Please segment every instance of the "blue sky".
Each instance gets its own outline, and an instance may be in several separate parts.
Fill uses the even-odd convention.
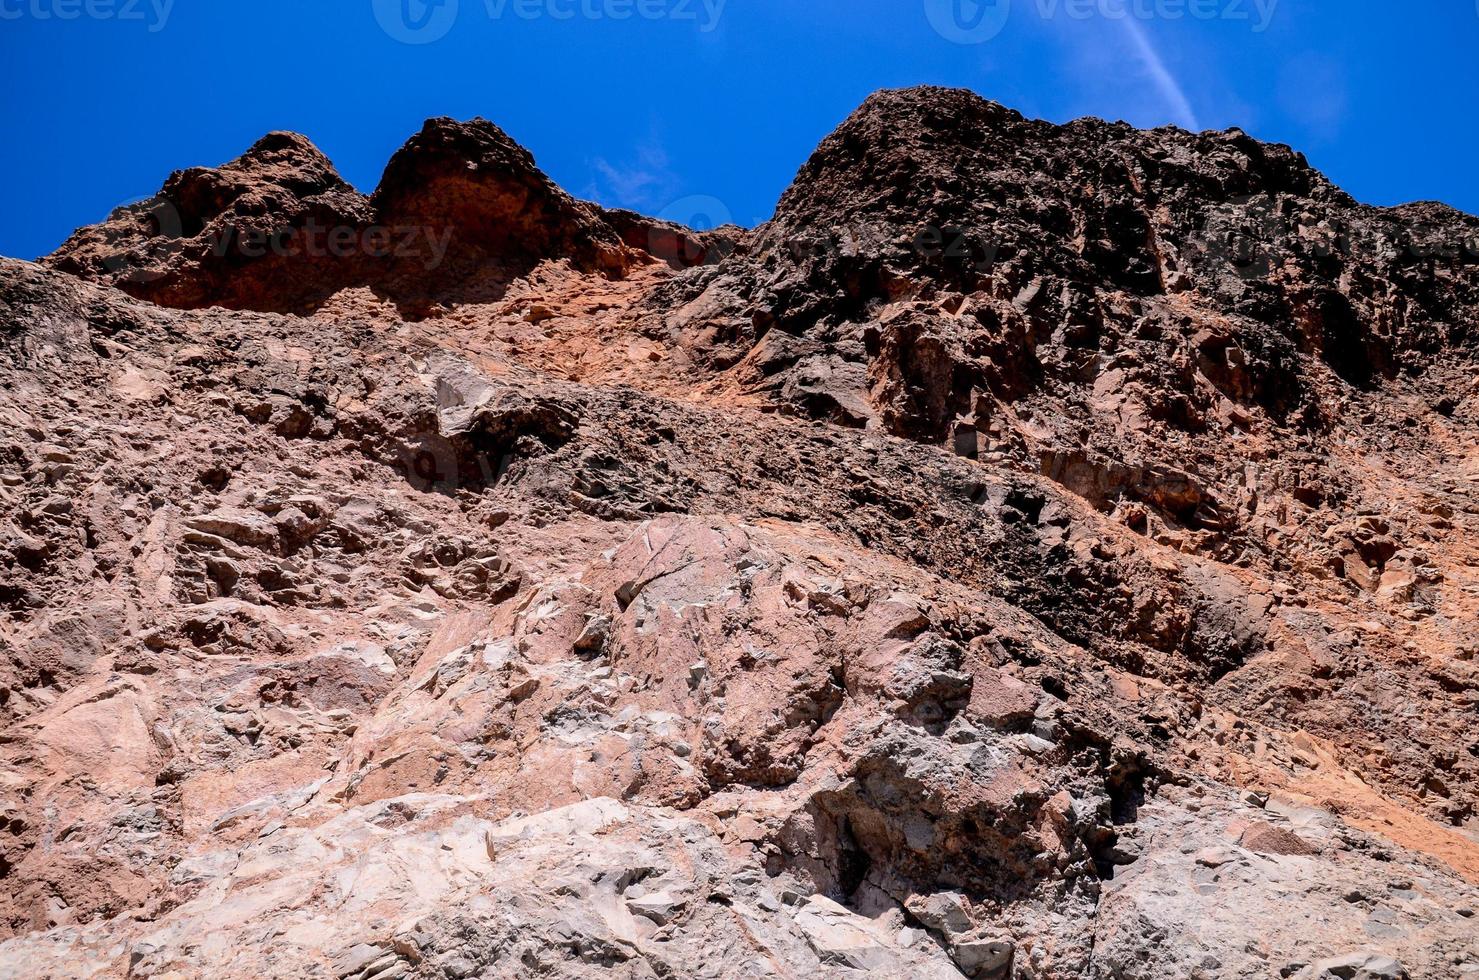
[[[968,87],[1031,115],[1061,121],[1084,115],[1209,128],[1239,125],[1260,138],[1291,143],[1359,199],[1380,205],[1435,198],[1479,214],[1475,159],[1479,144],[1479,0],[997,0],[550,0],[314,0],[0,0],[0,132],[0,254],[30,258],[53,249],[71,229],[152,192],[177,167],[223,163],[272,128],[305,132],[361,190],[372,190],[389,155],[430,115],[486,116],[530,148],[546,171],[576,195],[701,223],[727,218],[749,225],[763,220],[815,144],[873,89],[927,83]]]

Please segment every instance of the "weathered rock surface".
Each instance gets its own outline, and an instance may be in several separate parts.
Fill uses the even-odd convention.
[[[492,124],[432,120],[393,160],[373,197],[359,196],[302,137],[274,133],[230,165],[175,174],[156,200],[81,231],[42,265],[0,260],[0,976],[628,977],[1417,978],[1479,976],[1479,670],[1479,259],[1475,220],[1431,204],[1382,211],[1357,205],[1286,149],[1226,134],[1034,123],[965,92],[925,89],[877,94],[819,148],[766,226],[702,232],[573,200]],[[363,244],[391,227],[441,249],[434,265]],[[309,249],[319,226],[346,228],[351,248]],[[277,248],[233,246],[281,232]]]
[[[196,168],[175,173],[152,199],[119,209],[104,223],[78,230],[47,262],[60,270],[111,282],[132,295],[169,306],[192,308],[211,306],[292,312],[312,311],[344,288],[366,287],[410,317],[426,316],[431,307],[497,298],[506,286],[545,259],[567,259],[581,270],[610,275],[625,272],[633,258],[618,229],[607,223],[598,207],[574,200],[537,169],[531,155],[490,122],[433,119],[389,161],[380,185],[368,199],[346,184],[325,156],[300,134],[275,132],[220,169]]]

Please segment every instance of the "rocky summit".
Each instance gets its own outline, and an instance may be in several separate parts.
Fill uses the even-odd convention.
[[[981,978],[988,980],[1390,980],[1479,976],[1479,220],[1435,203],[1369,208],[1341,192],[1294,151],[1243,134],[1034,121],[965,91],[923,88],[873,95],[807,161],[765,225],[697,230],[573,199],[493,123],[433,119],[393,157],[373,194],[361,194],[301,135],[273,132],[223,167],[176,172],[155,197],[78,231],[52,256],[0,267],[0,977]]]

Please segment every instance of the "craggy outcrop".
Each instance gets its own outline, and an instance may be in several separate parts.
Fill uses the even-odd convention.
[[[338,229],[360,230],[374,221],[368,201],[341,178],[329,160],[302,135],[278,131],[262,138],[239,158],[217,169],[196,167],[174,173],[153,198],[117,209],[105,222],[77,230],[47,261],[54,267],[73,274],[110,282],[132,295],[164,305],[188,308],[219,305],[235,308],[293,309],[330,294],[351,278],[342,257],[330,253],[329,238]]]
[[[117,210],[106,222],[79,230],[45,262],[63,271],[113,283],[132,295],[166,306],[193,308],[212,306],[280,312],[310,312],[343,288],[368,287],[412,317],[424,316],[429,305],[495,298],[506,285],[546,259],[566,259],[582,271],[620,277],[637,258],[597,208],[571,198],[536,167],[533,157],[490,122],[433,119],[390,160],[378,188],[368,200],[341,179],[327,158],[304,137],[290,133],[270,133],[240,158],[218,169],[195,168],[174,174],[151,200]]]
[[[1381,210],[1356,204],[1290,151],[1243,135],[1031,121],[967,92],[927,88],[876,94],[817,149],[766,225],[703,231],[571,199],[491,123],[434,119],[395,156],[372,197],[359,196],[302,137],[273,133],[226,167],[177,173],[155,199],[79,232],[42,264],[0,263],[0,976],[663,977],[856,976],[1054,980],[1459,978],[1479,972],[1479,748],[1472,731],[1479,690],[1479,380],[1475,220],[1434,204]],[[309,248],[322,228],[340,229],[342,247]]]
[[[434,267],[423,261],[426,255],[391,256],[391,278],[406,280],[403,291],[419,286],[425,302],[458,303],[477,301],[547,259],[568,259],[578,270],[621,276],[635,259],[625,248],[620,235],[600,218],[599,209],[573,199],[536,168],[533,157],[494,125],[481,119],[466,123],[440,117],[431,120],[392,157],[372,198],[378,223],[441,245],[446,252]]]

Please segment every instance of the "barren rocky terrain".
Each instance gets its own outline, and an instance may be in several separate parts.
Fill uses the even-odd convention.
[[[118,210],[38,262],[0,262],[0,977],[836,977],[1388,980],[1479,976],[1479,220],[1431,202],[1383,210],[1354,202],[1292,150],[1228,132],[1035,122],[965,91],[924,88],[875,94],[815,151],[764,226],[698,231],[574,200],[493,123],[433,119],[394,156],[374,194],[360,195],[303,136],[274,132],[222,168],[179,171],[151,201]]]

